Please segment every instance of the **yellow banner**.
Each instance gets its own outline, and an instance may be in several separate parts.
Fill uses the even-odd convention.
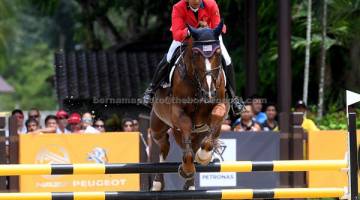
[[[308,133],[308,160],[332,160],[345,159],[345,153],[348,147],[347,146],[348,142],[347,137],[347,131],[317,131]],[[341,172],[331,171],[312,171],[308,173],[308,187],[344,187],[348,185],[346,171]],[[360,139],[360,130],[357,133],[357,142],[359,145]],[[360,190],[360,184],[359,187]]]
[[[54,134],[32,135],[20,135],[20,164],[61,164],[84,163],[136,163],[140,162],[140,138],[139,133],[132,133],[121,132],[117,133],[89,134],[66,134],[60,135]],[[60,192],[83,191],[136,191],[140,190],[140,174],[134,174],[128,175],[126,174],[111,174],[107,175],[26,175],[20,176],[20,192]]]

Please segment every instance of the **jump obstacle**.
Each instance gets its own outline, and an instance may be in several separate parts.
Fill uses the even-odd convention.
[[[268,199],[273,198],[318,198],[322,197],[324,198],[328,197],[343,198],[347,194],[346,189],[342,188],[279,188],[277,189],[260,189],[256,190],[248,189],[235,189],[213,190],[183,191],[172,191],[150,192],[72,192],[56,193],[58,192],[50,193],[6,193],[0,194],[0,200],[17,200],[21,199],[32,200],[77,200],[81,199],[92,200],[145,200],[183,200],[192,199],[190,200],[199,199],[253,199],[264,198]]]
[[[0,200],[95,200],[144,200],[209,199],[237,199],[276,198],[337,198],[353,200],[358,200],[358,183],[357,177],[358,169],[356,135],[356,113],[349,113],[348,118],[348,152],[345,160],[310,160],[276,161],[244,161],[217,163],[212,163],[208,166],[196,165],[197,172],[239,172],[266,171],[283,172],[288,171],[341,170],[346,171],[348,175],[348,187],[344,188],[285,188],[263,189],[235,189],[213,190],[184,191],[138,192],[71,192],[25,193],[0,193]],[[23,175],[91,174],[118,174],[141,173],[172,173],[177,172],[180,163],[160,163],[156,164],[144,163],[132,164],[61,164],[45,165],[29,164],[7,165],[0,165],[0,176]]]
[[[172,162],[168,163],[139,163],[117,164],[36,164],[16,164],[0,165],[0,176],[32,175],[61,175],[92,174],[129,174],[164,173],[178,173],[178,166],[182,163]],[[322,171],[339,170],[346,171],[348,167],[348,164],[346,160],[291,160],[287,161],[237,161],[233,162],[211,163],[207,166],[196,164],[196,172],[245,172],[262,171],[283,172],[306,171]]]

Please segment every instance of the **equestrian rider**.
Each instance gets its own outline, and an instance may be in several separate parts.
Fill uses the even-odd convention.
[[[172,31],[173,40],[168,52],[158,65],[150,85],[146,90],[144,94],[143,101],[145,105],[151,105],[151,101],[155,93],[156,89],[158,89],[163,80],[169,75],[169,66],[178,47],[180,47],[182,43],[190,34],[187,27],[187,24],[193,27],[208,27],[214,29],[220,22],[220,15],[217,3],[213,0],[181,0],[173,6],[172,15],[172,25],[170,30]],[[236,115],[240,114],[243,107],[243,103],[235,94],[235,84],[232,64],[231,59],[223,43],[221,35],[219,37],[221,50],[223,59],[226,65],[224,68],[227,83],[226,87],[228,95],[231,100],[233,112]],[[226,33],[226,28],[224,25],[222,32]]]

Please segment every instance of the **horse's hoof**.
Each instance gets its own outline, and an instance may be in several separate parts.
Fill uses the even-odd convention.
[[[158,181],[153,181],[153,182],[152,186],[151,191],[161,191],[162,189],[162,183]]]
[[[181,165],[179,165],[178,172],[179,175],[186,180],[190,180],[194,179],[195,173],[195,172],[189,174],[185,173]]]
[[[195,190],[195,186],[191,186],[187,189],[190,190]]]
[[[194,177],[193,179],[187,180],[186,181],[183,187],[183,190],[195,190],[195,182]]]
[[[210,151],[202,150],[200,147],[196,153],[195,158],[195,160],[196,162],[202,165],[204,165],[204,166],[209,164],[212,158],[212,151]]]
[[[184,190],[186,190],[191,191],[189,190],[193,191],[196,190],[195,186],[194,185],[188,186],[189,185],[184,185],[183,191]]]

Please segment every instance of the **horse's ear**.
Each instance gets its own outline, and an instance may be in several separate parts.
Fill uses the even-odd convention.
[[[199,34],[197,30],[198,29],[196,29],[190,25],[188,23],[187,26],[191,36],[196,40],[199,36]]]
[[[214,35],[217,37],[219,37],[222,31],[224,23],[222,19],[215,29],[213,29]]]

